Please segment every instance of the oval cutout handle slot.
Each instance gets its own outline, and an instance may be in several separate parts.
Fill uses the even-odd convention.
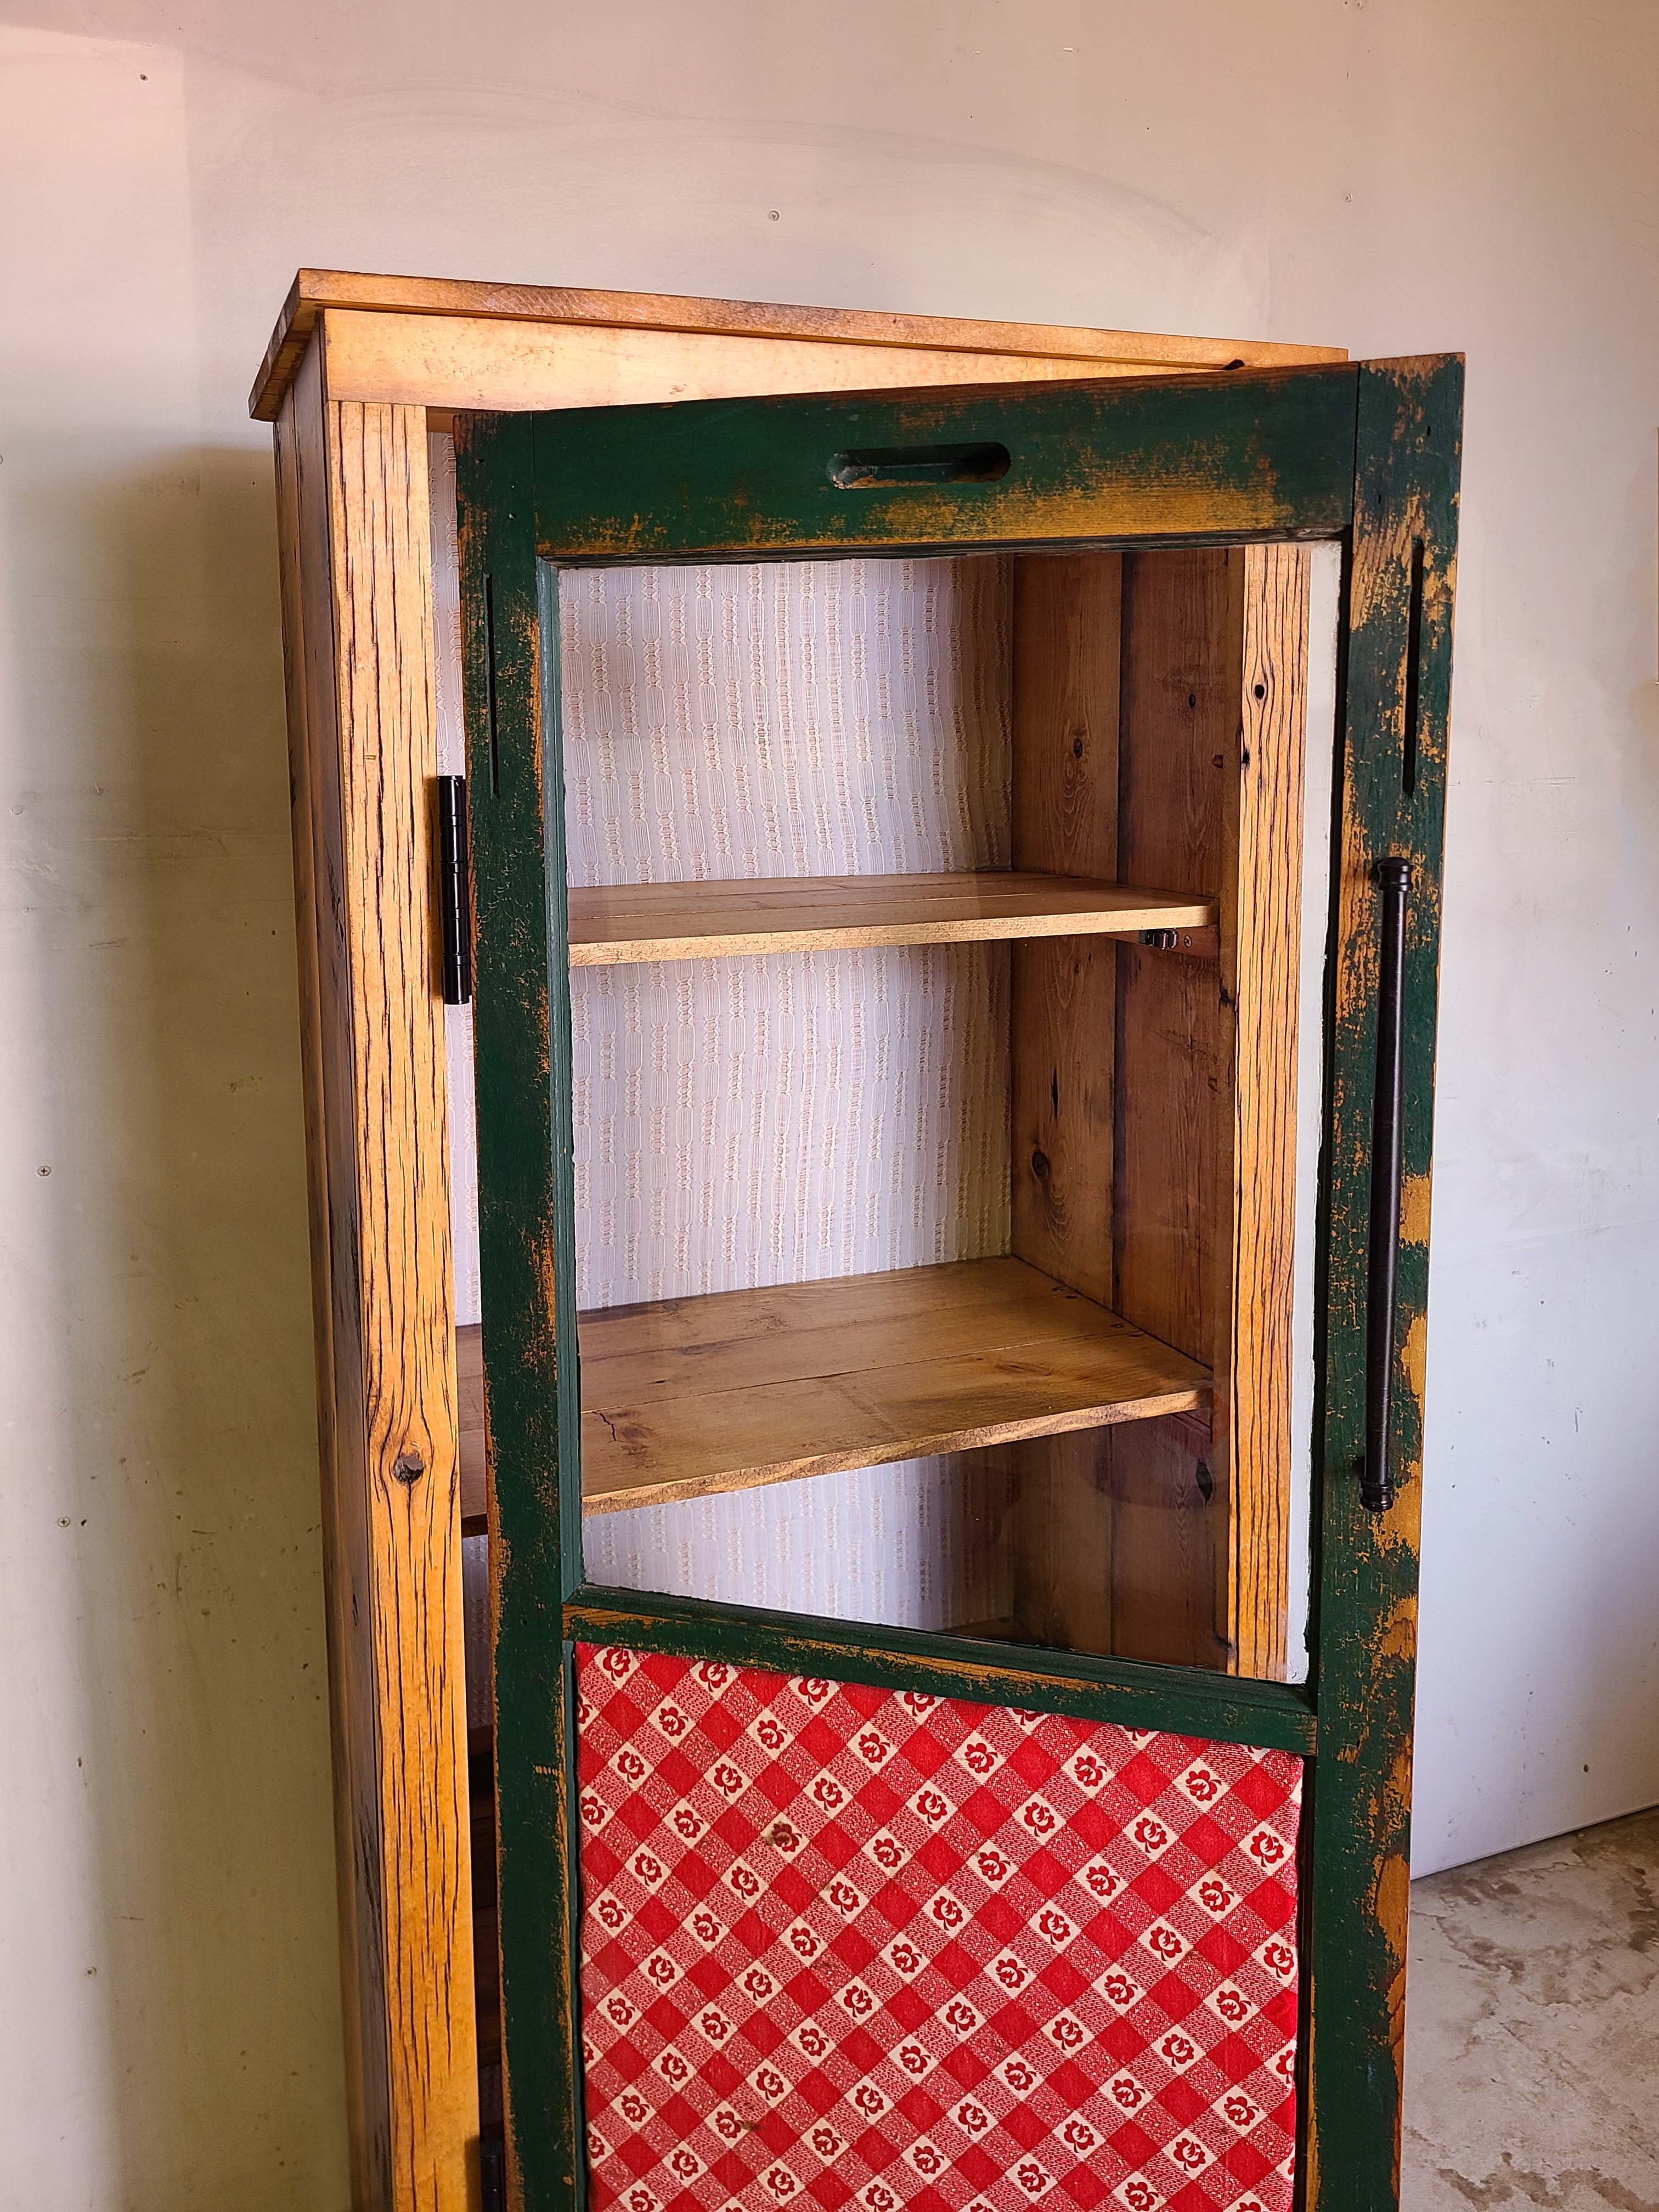
[[[996,481],[1007,474],[1012,459],[1005,445],[993,442],[913,447],[849,450],[834,455],[829,465],[830,480],[842,489],[877,489]]]

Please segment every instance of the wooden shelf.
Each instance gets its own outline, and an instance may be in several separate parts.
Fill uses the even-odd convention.
[[[592,1514],[1114,1423],[1193,1412],[1208,1401],[1207,1370],[1018,1259],[1003,1258],[589,1312],[580,1318],[585,1512]],[[475,1528],[483,1510],[482,1395],[477,1330],[461,1332],[463,1511]]]
[[[688,882],[570,890],[568,896],[572,967],[837,948],[971,942],[1087,934],[1136,936],[1146,928],[1192,933],[1213,927],[1218,913],[1215,900],[1056,874],[984,871],[977,873]]]

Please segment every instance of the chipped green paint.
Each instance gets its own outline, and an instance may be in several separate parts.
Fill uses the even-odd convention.
[[[1302,2184],[1308,2205],[1385,2212],[1395,2204],[1431,1094],[1462,362],[1443,358],[1322,370],[852,398],[731,401],[477,420],[458,434],[475,894],[481,1225],[496,1607],[497,1778],[505,2036],[518,2202],[526,2212],[573,2212],[580,2200],[568,1638],[578,1635],[1063,1711],[1298,1751],[1311,1759],[1304,1843],[1309,2020]],[[1350,529],[1320,1244],[1314,1671],[1308,1691],[1122,1661],[1095,1661],[581,1587],[570,1141],[568,986],[556,718],[556,574],[549,559],[696,557],[1096,539],[1333,535]],[[1376,978],[1375,860],[1407,852],[1418,868],[1407,944],[1406,1174],[1395,1396],[1399,1502],[1380,1519],[1359,1507],[1356,1470],[1363,1433],[1365,1249]],[[1006,446],[1007,475],[847,492],[828,477],[836,453]],[[1414,768],[1407,789],[1405,722],[1414,696]],[[1424,610],[1417,650],[1410,639],[1413,596]]]
[[[1005,1705],[1035,1706],[1079,1718],[1311,1754],[1316,1738],[1310,1698],[1298,1688],[1199,1670],[1115,1659],[1098,1660],[972,1642],[946,1634],[874,1629],[866,1626],[721,1604],[585,1587],[566,1606],[566,1632],[574,1638],[614,1642],[738,1664]]]
[[[1312,1780],[1308,1923],[1310,2139],[1304,2172],[1308,2204],[1341,2212],[1384,2212],[1397,2201],[1422,1425],[1420,1349],[1425,1322],[1441,873],[1462,386],[1460,357],[1361,365],[1334,889],[1334,963],[1327,1086],[1327,1186],[1322,1194],[1321,1459],[1315,1650],[1322,1754]],[[1408,1200],[1401,1241],[1394,1415],[1397,1502],[1382,1516],[1361,1507],[1356,1471],[1364,1440],[1366,1255],[1377,972],[1376,861],[1395,853],[1414,862],[1406,953],[1404,1164]],[[1414,592],[1423,611],[1416,653],[1411,637]]]
[[[1340,367],[877,394],[726,400],[570,410],[538,418],[538,544],[545,556],[564,562],[665,560],[1025,543],[1335,535],[1346,526],[1351,497],[1355,368]],[[872,449],[915,454],[976,447],[1007,450],[1006,474],[969,481],[843,485],[831,478],[837,456]]]
[[[514,2201],[536,2212],[574,2212],[583,2196],[575,2002],[573,1692],[559,1610],[580,1545],[574,1363],[562,1356],[574,1342],[568,1006],[549,994],[549,976],[565,969],[562,796],[556,750],[550,773],[541,741],[539,641],[544,632],[533,540],[530,419],[507,416],[461,425],[457,439],[476,961],[474,1025],[494,1601],[499,1919],[509,2151]]]

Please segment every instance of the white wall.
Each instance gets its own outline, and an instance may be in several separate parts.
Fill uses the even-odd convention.
[[[0,2201],[95,2212],[249,2212],[345,2205],[301,1163],[268,437],[243,417],[244,392],[291,270],[300,262],[1343,342],[1358,353],[1463,346],[1471,368],[1447,890],[1417,1833],[1424,1866],[1446,1863],[1659,1797],[1659,1496],[1650,1476],[1659,1368],[1650,1349],[1659,1196],[1654,452],[1659,404],[1657,14],[1645,4],[1334,0],[1024,0],[428,5],[12,0],[0,33],[0,726],[3,726],[3,1486],[0,1504]]]

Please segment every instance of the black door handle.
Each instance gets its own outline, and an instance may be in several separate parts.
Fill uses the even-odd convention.
[[[1390,1454],[1391,1398],[1394,1365],[1402,1169],[1403,1030],[1403,975],[1407,905],[1413,878],[1413,863],[1402,856],[1389,856],[1377,864],[1376,876],[1382,895],[1377,1035],[1373,1116],[1367,1289],[1365,1444],[1360,1481],[1361,1503],[1374,1513],[1387,1510],[1394,1503],[1395,1487]]]

